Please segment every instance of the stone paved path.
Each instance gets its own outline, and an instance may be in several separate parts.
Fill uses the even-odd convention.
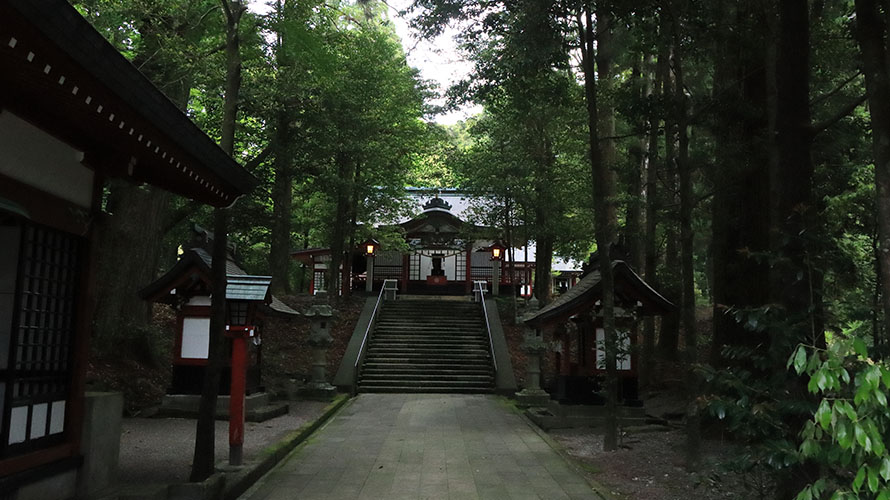
[[[349,404],[329,423],[242,497],[246,500],[345,499],[595,499],[600,498],[580,476],[519,416],[495,397],[482,395],[382,394],[361,394]]]

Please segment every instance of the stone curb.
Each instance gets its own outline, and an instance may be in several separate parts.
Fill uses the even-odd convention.
[[[587,472],[580,467],[577,463],[565,450],[559,443],[552,439],[549,435],[526,416],[524,411],[516,407],[512,404],[509,404],[515,414],[517,414],[544,442],[566,462],[568,466],[581,476],[591,488],[595,494],[599,496],[602,500],[617,500],[615,496],[610,493],[608,488],[596,481],[590,478]]]
[[[264,475],[276,466],[298,446],[323,425],[352,398],[345,394],[338,394],[331,404],[326,407],[322,415],[314,421],[299,428],[277,443],[267,448],[261,452],[259,461],[248,465],[238,471],[225,473],[225,485],[221,496],[222,500],[233,500],[237,498],[249,489]]]

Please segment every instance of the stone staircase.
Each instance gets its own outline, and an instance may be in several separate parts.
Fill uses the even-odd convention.
[[[494,391],[494,376],[489,341],[481,306],[470,301],[404,299],[385,303],[371,338],[359,378],[358,387],[359,392],[440,393],[486,393]]]

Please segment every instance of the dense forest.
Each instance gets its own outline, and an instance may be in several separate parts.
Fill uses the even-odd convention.
[[[294,250],[316,246],[332,248],[332,268],[351,260],[355,245],[372,235],[390,249],[402,244],[399,234],[369,234],[375,223],[393,221],[406,210],[405,186],[458,188],[491,201],[477,211],[481,221],[502,228],[509,243],[536,242],[536,294],[547,303],[553,254],[586,259],[593,249],[603,264],[620,255],[678,306],[676,314],[645,324],[642,346],[643,385],[655,385],[664,366],[681,366],[688,400],[687,468],[696,469],[701,428],[718,426],[746,447],[745,463],[769,473],[777,498],[890,498],[890,412],[888,408],[890,325],[890,57],[887,38],[890,4],[882,1],[766,0],[662,1],[417,0],[407,12],[418,35],[432,40],[450,26],[458,31],[459,47],[473,68],[469,77],[448,89],[438,89],[409,66],[383,1],[275,1],[260,15],[238,0],[73,0],[73,4],[155,84],[261,181],[256,192],[214,215],[204,207],[153,188],[110,182],[105,190],[96,335],[100,342],[146,329],[151,309],[132,292],[170,266],[193,221],[230,237],[249,272],[272,275],[275,293],[300,293],[309,279],[288,255]],[[429,104],[438,91],[448,95],[448,106],[481,105],[484,112],[450,127],[433,122],[439,108]],[[617,355],[610,266],[602,264],[607,361]],[[606,432],[605,447],[616,447],[615,422]],[[713,328],[697,328],[701,316],[712,317]]]

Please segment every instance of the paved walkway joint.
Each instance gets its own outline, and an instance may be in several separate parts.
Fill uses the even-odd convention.
[[[243,499],[248,500],[344,499],[600,499],[582,477],[569,466],[518,414],[491,395],[417,394],[361,394],[279,466],[262,479]]]

